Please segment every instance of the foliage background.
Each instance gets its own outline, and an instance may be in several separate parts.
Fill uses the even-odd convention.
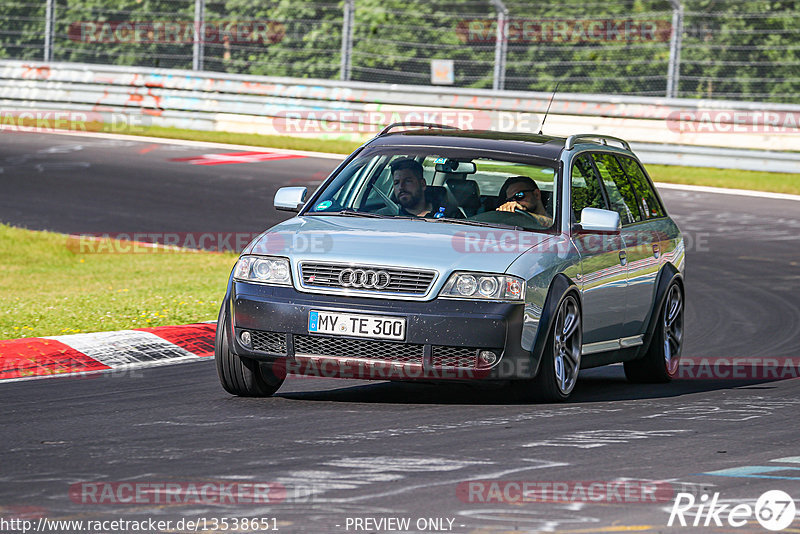
[[[683,0],[685,14],[679,97],[787,102],[800,103],[800,3],[795,0]],[[495,12],[489,0],[355,0],[355,20],[351,78],[361,82],[430,84],[430,60],[435,58],[455,60],[455,86],[491,89],[494,60],[494,41],[466,42],[462,27],[470,21],[485,21],[493,33]],[[263,75],[337,79],[340,73],[343,3],[326,0],[207,0],[206,21],[268,21],[279,24],[280,36],[267,42],[206,42],[203,64],[206,70]],[[670,42],[666,40],[638,42],[509,42],[506,89],[552,91],[556,80],[561,80],[560,92],[600,93],[656,96],[665,94]],[[193,43],[93,43],[69,39],[70,24],[82,21],[193,21],[194,0],[56,0],[54,60],[191,69]],[[538,21],[620,19],[671,23],[672,13],[668,0],[624,0],[611,2],[596,0],[506,0],[510,21]],[[42,59],[45,2],[0,1],[0,16],[7,22],[0,34],[0,57],[19,59]]]

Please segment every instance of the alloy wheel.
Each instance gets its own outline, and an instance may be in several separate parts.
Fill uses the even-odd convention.
[[[567,395],[572,391],[576,383],[581,361],[582,337],[581,318],[578,304],[574,296],[570,295],[564,299],[559,308],[555,323],[553,340],[554,344],[554,367],[556,384],[562,394]]]
[[[664,357],[667,371],[669,375],[674,375],[677,371],[683,334],[683,298],[680,289],[677,284],[673,284],[670,289],[664,304],[663,323]]]

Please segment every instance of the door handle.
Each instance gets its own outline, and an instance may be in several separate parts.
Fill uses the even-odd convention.
[[[619,252],[619,254],[620,264],[624,266],[627,264],[627,252],[623,250]]]
[[[654,257],[657,259],[660,257],[660,246],[657,244],[653,244],[652,248]]]

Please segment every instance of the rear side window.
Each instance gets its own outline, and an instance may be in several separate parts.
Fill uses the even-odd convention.
[[[632,184],[637,197],[639,201],[641,210],[646,219],[661,217],[665,215],[663,208],[660,203],[651,184],[647,178],[640,164],[632,158],[624,156],[618,156],[617,158]]]
[[[574,221],[580,222],[580,218],[582,209],[587,207],[603,209],[607,209],[602,193],[597,172],[594,167],[589,156],[584,154],[578,157],[573,164],[571,176],[571,198]]]
[[[599,171],[608,196],[611,209],[617,211],[620,216],[623,225],[641,221],[642,216],[638,208],[638,202],[632,186],[621,166],[613,155],[608,153],[593,153],[592,156]]]

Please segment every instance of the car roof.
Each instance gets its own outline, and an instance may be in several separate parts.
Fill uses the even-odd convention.
[[[529,133],[518,133],[483,130],[428,129],[416,129],[379,135],[368,143],[368,147],[383,146],[428,146],[461,148],[501,152],[533,156],[554,160],[558,159],[566,143],[566,138]]]

